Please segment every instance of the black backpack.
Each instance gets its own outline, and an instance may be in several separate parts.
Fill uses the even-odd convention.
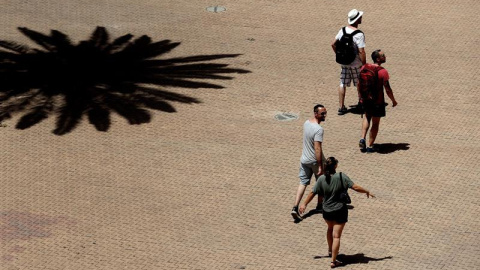
[[[362,31],[358,30],[356,30],[350,34],[346,33],[345,27],[342,28],[343,34],[344,35],[340,38],[341,39],[336,41],[335,54],[336,52],[336,62],[343,65],[347,65],[352,63],[355,59],[357,54],[356,55],[355,45],[352,37],[358,33],[363,33]]]

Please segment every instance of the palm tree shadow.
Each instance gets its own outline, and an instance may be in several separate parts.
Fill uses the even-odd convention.
[[[388,154],[392,153],[396,151],[405,150],[409,150],[410,147],[408,143],[385,143],[383,144],[375,144],[375,148],[377,148],[376,152],[382,154]]]
[[[20,26],[19,31],[42,48],[33,48],[11,41],[0,41],[0,121],[7,119],[18,113],[24,112],[16,124],[16,129],[26,129],[40,122],[53,114],[57,114],[56,125],[53,134],[62,135],[72,131],[85,116],[98,131],[107,131],[111,124],[110,118],[111,112],[117,113],[133,125],[147,123],[152,119],[149,110],[156,110],[169,113],[177,112],[171,102],[188,103],[201,103],[198,99],[182,94],[172,92],[164,88],[187,88],[191,89],[204,88],[220,89],[224,87],[212,82],[216,80],[231,80],[234,73],[249,73],[249,70],[229,68],[228,64],[210,63],[209,61],[236,57],[240,54],[225,54],[201,55],[164,59],[158,59],[161,55],[166,54],[181,44],[165,40],[154,42],[146,34],[134,40],[133,35],[127,34],[112,40],[104,27],[97,27],[88,40],[73,44],[66,34],[52,29],[49,36]]]

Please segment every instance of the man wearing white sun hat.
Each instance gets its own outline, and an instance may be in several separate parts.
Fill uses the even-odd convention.
[[[358,86],[358,77],[361,66],[366,64],[365,43],[365,37],[363,32],[358,29],[358,25],[362,23],[363,11],[359,11],[356,9],[352,9],[348,14],[348,26],[341,28],[332,44],[332,47],[338,58],[337,46],[340,47],[339,43],[344,35],[352,35],[354,51],[356,55],[352,63],[346,64],[341,64],[341,69],[339,93],[339,107],[338,114],[342,115],[348,112],[344,103],[345,97],[346,87],[351,85],[352,80],[354,86]]]

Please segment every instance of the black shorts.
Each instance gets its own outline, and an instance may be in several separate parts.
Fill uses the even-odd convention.
[[[329,212],[323,211],[323,218],[326,220],[330,221],[334,221],[341,224],[344,223],[348,222],[348,209],[346,205],[344,205],[341,209],[331,212]]]
[[[363,110],[366,115],[376,117],[385,117],[386,115],[386,113],[385,104],[379,104],[381,105],[375,104],[370,104],[366,103],[368,104],[363,104]]]

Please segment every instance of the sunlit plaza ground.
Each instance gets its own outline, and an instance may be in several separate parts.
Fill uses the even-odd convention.
[[[340,249],[346,269],[478,269],[480,248],[478,217],[480,123],[477,67],[479,34],[474,28],[480,4],[474,0],[448,1],[314,1],[261,0],[255,1],[189,1],[133,0],[99,1],[47,0],[43,1],[2,1],[1,32],[0,39],[43,49],[17,29],[23,27],[49,35],[52,29],[65,33],[73,44],[89,39],[98,25],[106,28],[110,41],[127,34],[133,35],[132,41],[146,34],[154,42],[165,40],[181,43],[167,53],[159,54],[159,59],[188,59],[201,55],[201,63],[225,64],[212,70],[235,69],[240,72],[217,73],[231,78],[188,78],[188,74],[205,75],[205,70],[182,74],[189,80],[201,81],[204,85],[174,83],[159,86],[161,90],[173,93],[160,96],[165,102],[143,102],[143,119],[134,109],[123,111],[131,105],[127,98],[101,112],[109,114],[110,123],[106,131],[97,131],[105,122],[90,119],[88,113],[80,114],[74,127],[61,107],[51,111],[42,121],[27,121],[22,117],[30,112],[21,106],[0,127],[2,142],[0,212],[0,269],[325,269],[329,267],[325,237],[326,226],[320,214],[314,214],[296,224],[290,215],[298,182],[298,168],[302,145],[302,126],[316,103],[323,103],[329,111],[325,124],[324,148],[327,156],[336,156],[340,170],[376,194],[377,199],[368,199],[362,194],[351,194],[354,208],[350,210]],[[395,109],[387,105],[387,116],[382,119],[377,144],[383,151],[369,155],[359,152],[358,145],[362,117],[358,114],[337,115],[339,72],[330,44],[353,7],[365,12],[360,28],[365,32],[367,57],[374,49],[383,49],[388,56],[385,66],[391,75],[390,83],[399,104]],[[355,105],[358,100],[353,88],[347,88],[346,105]],[[207,7],[224,6],[226,11],[211,12]],[[30,87],[30,81],[20,81],[20,87]],[[209,59],[205,56],[239,55]],[[22,92],[14,98],[30,97]]]

